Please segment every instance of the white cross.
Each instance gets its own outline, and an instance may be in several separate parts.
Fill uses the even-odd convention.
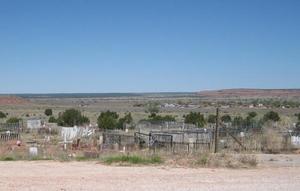
[[[64,150],[68,149],[67,148],[67,143],[71,143],[74,141],[67,141],[67,137],[65,133],[64,136],[64,141],[59,143],[64,144]]]

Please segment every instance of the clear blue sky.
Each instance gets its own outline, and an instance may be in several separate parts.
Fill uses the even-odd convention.
[[[195,91],[207,89],[238,88],[300,88],[300,0],[293,0],[185,0],[71,0],[0,0],[0,52],[1,78],[0,93],[36,93],[81,92],[145,92],[168,91]]]

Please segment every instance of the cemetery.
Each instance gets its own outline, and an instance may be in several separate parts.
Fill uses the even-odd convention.
[[[22,160],[43,159],[66,160],[75,160],[78,158],[96,158],[107,153],[131,153],[142,151],[148,153],[158,153],[162,152],[172,154],[214,153],[216,150],[230,152],[240,152],[244,151],[251,152],[261,152],[265,149],[262,143],[263,132],[243,132],[221,126],[217,131],[218,135],[216,138],[216,128],[196,128],[195,125],[175,122],[152,123],[144,122],[138,123],[134,129],[114,130],[102,130],[97,127],[92,125],[68,127],[63,127],[53,123],[46,123],[38,119],[30,119],[25,124],[21,123],[9,124],[0,124],[0,132],[1,156],[8,156],[13,158]],[[299,148],[300,142],[299,135],[294,132],[281,132],[281,141],[286,144],[280,146],[279,150],[288,150],[294,148]]]

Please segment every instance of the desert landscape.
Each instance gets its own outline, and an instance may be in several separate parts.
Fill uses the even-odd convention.
[[[7,132],[2,130],[2,137],[0,153],[1,160],[0,165],[3,170],[0,176],[0,186],[6,190],[41,190],[47,186],[47,190],[200,190],[297,190],[299,179],[298,173],[300,166],[299,148],[295,142],[291,142],[291,137],[297,137],[297,122],[298,102],[300,95],[294,93],[292,97],[284,97],[280,92],[295,92],[295,90],[270,90],[261,94],[261,90],[251,90],[249,94],[240,90],[223,90],[208,93],[177,93],[117,95],[79,95],[75,94],[51,95],[19,95],[1,96],[0,111],[6,114],[2,120],[2,128],[12,128],[6,125],[11,118],[18,118],[21,130],[17,137],[7,136]],[[77,110],[89,119],[88,123],[93,132],[90,137],[77,134],[74,138],[66,139],[63,135],[63,127],[57,126],[58,121],[48,123],[51,118],[58,119],[71,108]],[[122,116],[130,114],[133,118],[127,125],[120,128],[105,130],[103,124],[99,123],[99,115],[109,110]],[[157,132],[171,134],[173,140],[170,147],[169,139],[163,137],[156,137],[157,141],[151,146],[140,141],[155,138],[151,135],[145,139],[136,133],[146,132],[155,133],[158,123],[163,125],[159,128],[166,128],[166,121],[160,120],[176,120],[168,123],[168,129]],[[192,129],[183,130],[182,124],[188,128],[185,116],[192,113],[200,113],[204,118],[203,126],[197,123]],[[214,133],[217,124],[209,122],[209,116],[215,115],[216,108],[219,108],[219,132],[218,149],[216,154]],[[255,114],[250,127],[242,123],[238,126],[234,126],[234,119],[240,116],[245,119],[251,112]],[[275,111],[280,117],[280,121],[267,121],[256,127],[260,118],[264,118],[269,111]],[[155,121],[149,117],[148,109],[156,109],[156,116],[163,116]],[[179,139],[173,131],[187,135],[186,141]],[[32,119],[40,121],[40,126],[30,127]],[[192,132],[197,134],[197,142],[192,142]],[[225,116],[230,116],[231,122],[224,121]],[[38,153],[32,153],[31,148],[36,148]],[[240,137],[241,132],[249,135],[245,137]],[[119,137],[121,141],[115,142],[115,136]],[[198,144],[198,140],[209,142]],[[79,127],[87,128],[82,124],[78,123]],[[145,130],[145,122],[150,123]],[[207,134],[208,138],[199,137]],[[175,117],[163,119],[164,116]],[[155,108],[149,106],[155,103]],[[51,109],[51,115],[46,114]],[[276,128],[271,132],[266,130]],[[131,142],[131,136],[135,141]],[[17,145],[18,140],[21,144]]]
[[[0,0],[0,68],[1,74],[0,99],[0,191],[164,191],[298,191],[300,187],[300,53],[300,0],[135,0],[12,0]]]

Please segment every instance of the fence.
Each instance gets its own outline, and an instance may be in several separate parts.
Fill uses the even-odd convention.
[[[124,146],[129,147],[127,146],[138,148],[148,148],[154,150],[162,150],[175,153],[178,152],[208,152],[212,151],[212,147],[215,143],[214,136],[215,133],[213,129],[189,129],[177,130],[171,129],[167,130],[165,129],[161,130],[155,129],[147,132],[143,131],[142,132],[138,131],[131,134],[119,132],[114,132],[104,133],[104,145],[108,148],[116,148],[117,144],[119,149]],[[224,128],[220,127],[218,138],[216,142],[218,144],[219,152],[223,150],[230,151],[257,151],[257,152],[274,150],[274,140],[272,140],[273,136],[270,136],[262,130],[256,129],[251,129],[243,131],[232,128]],[[276,144],[278,144],[278,149],[283,150],[287,150],[294,147],[299,147],[299,139],[296,135],[278,131],[276,134]]]
[[[185,142],[181,141],[183,139],[174,139],[175,135],[179,135],[184,138],[184,132],[156,132],[158,131],[148,133],[144,133],[136,132],[133,134],[127,134],[123,132],[116,131],[103,132],[103,142],[102,149],[112,149],[117,150],[121,149],[125,147],[128,149],[137,148],[147,148],[155,150],[162,149],[169,152],[188,152],[201,151],[206,150],[206,151],[210,150],[211,141],[206,139],[202,139],[199,132],[193,134],[194,137],[198,137],[198,139],[186,139],[186,141],[189,140],[189,142]],[[193,132],[189,132],[190,134]]]
[[[20,137],[20,133],[22,130],[22,124],[20,123],[1,123],[0,126],[0,141],[6,141],[10,140],[19,139]]]
[[[125,146],[125,147],[129,148],[134,147],[136,143],[135,138],[135,136],[122,133],[116,132],[104,132],[103,135],[103,145],[102,149],[113,149],[117,150],[120,148]]]
[[[149,148],[155,152],[158,150],[163,151],[175,153],[186,153],[203,152],[209,152],[211,148],[211,144],[209,143],[193,142],[195,143],[179,142],[174,142],[170,143],[164,142],[157,142],[152,146]]]
[[[22,127],[22,123],[0,123],[0,132],[3,131],[8,131],[17,132],[21,131],[23,126]]]
[[[6,141],[10,140],[19,139],[19,135],[20,137],[19,133],[1,133],[0,136],[0,140],[2,141]]]

